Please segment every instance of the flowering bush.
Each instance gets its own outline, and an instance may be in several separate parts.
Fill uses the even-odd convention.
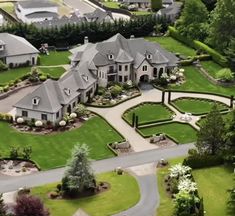
[[[16,121],[18,124],[22,124],[24,121],[24,119],[20,117],[19,118],[18,117]]]
[[[74,119],[77,117],[77,114],[75,113],[71,113],[70,116],[73,120]]]
[[[41,127],[43,124],[43,122],[39,120],[35,122],[35,126],[37,127]]]
[[[66,121],[62,120],[59,122],[60,127],[61,126],[62,127],[66,125]]]
[[[170,177],[173,178],[178,178],[183,176],[190,175],[191,177],[191,168],[187,166],[184,166],[180,164],[176,164],[178,165],[173,166],[170,168],[169,169],[170,173]]]
[[[190,179],[188,178],[181,178],[178,185],[178,190],[181,191],[187,192],[189,193],[197,191],[197,184]]]

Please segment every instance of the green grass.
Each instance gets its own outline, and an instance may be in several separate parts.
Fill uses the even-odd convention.
[[[144,15],[148,15],[153,14],[153,12],[147,11],[132,11],[134,12],[130,12],[134,15],[139,16]]]
[[[0,8],[1,8],[7,12],[12,15],[14,15],[14,4],[10,2],[3,2],[1,3],[0,1]]]
[[[162,104],[152,103],[144,103],[124,113],[124,117],[131,125],[132,120],[132,116],[134,112],[139,118],[139,123],[141,124],[151,121],[158,121],[167,119],[171,118],[172,114],[172,112],[164,106]]]
[[[38,68],[44,73],[45,73],[49,74],[54,77],[59,78],[65,71],[66,70],[62,67],[50,67],[46,68],[42,67],[44,68]]]
[[[210,100],[201,99],[193,98],[181,98],[173,101],[172,102],[182,113],[187,112],[189,112],[193,114],[194,115],[201,115],[210,112],[215,102],[216,101]],[[229,108],[227,105],[220,103],[217,102],[218,108],[220,110],[228,109]]]
[[[68,51],[51,51],[50,50],[49,55],[43,55],[39,56],[41,57],[40,61],[40,65],[44,66],[61,65],[65,64],[69,64],[69,60],[68,57],[72,54]]]
[[[103,181],[107,182],[111,184],[110,190],[102,193],[95,196],[74,200],[54,200],[48,199],[47,193],[55,189],[56,184],[52,184],[34,188],[32,191],[33,194],[41,197],[45,204],[49,209],[52,216],[70,216],[74,214],[80,207],[91,216],[105,216],[112,215],[119,212],[123,211],[133,206],[138,202],[140,198],[140,194],[137,182],[133,177],[127,174],[122,175],[118,175],[113,172],[107,173],[98,175],[98,181]]]
[[[170,166],[180,163],[182,163],[184,159],[184,157],[179,157],[181,158],[176,158],[168,161],[170,165],[166,167],[158,169],[157,172],[157,178],[158,186],[160,197],[160,204],[158,208],[157,209],[157,215],[160,216],[172,216],[173,214],[173,202],[171,198],[166,192],[164,180],[164,178],[168,173],[169,172],[168,170]]]
[[[196,51],[193,49],[187,46],[171,37],[147,37],[146,39],[150,41],[159,43],[162,47],[169,51],[174,53],[178,53],[186,57],[189,56],[194,56],[196,55]]]
[[[154,134],[164,133],[175,139],[181,144],[190,143],[196,141],[196,130],[193,128],[188,124],[183,124],[176,122],[171,122],[173,123],[168,123],[157,125],[150,127],[142,128],[138,129],[146,136],[150,136]]]
[[[233,186],[233,180],[234,174],[232,173],[232,169],[227,168],[223,166],[217,166],[219,167],[214,167],[210,168],[194,170],[193,173],[194,178],[197,183],[199,191],[199,195],[203,197],[204,203],[204,207],[206,212],[205,216],[228,216],[227,211],[227,206],[226,206],[229,195],[230,194],[226,191],[229,189]],[[231,213],[230,216],[232,216]]]
[[[116,9],[121,7],[119,7],[119,3],[118,2],[108,1],[110,2],[102,2],[103,5],[110,8],[116,8]]]
[[[6,71],[0,72],[0,86],[4,86],[5,85],[9,82],[11,81],[19,78],[25,74],[31,71],[31,68],[29,67],[25,67],[23,68],[11,69]]]
[[[76,143],[86,143],[90,148],[90,157],[97,160],[112,157],[113,153],[107,148],[106,144],[112,142],[117,141],[121,141],[122,137],[103,120],[99,117],[94,117],[89,120],[80,128],[69,131],[59,133],[51,135],[36,135],[25,133],[21,133],[12,128],[9,124],[4,122],[0,122],[0,128],[1,134],[4,134],[4,136],[1,135],[0,144],[0,151],[2,156],[9,156],[9,149],[11,145],[24,146],[28,145],[32,146],[33,151],[32,155],[32,159],[36,161],[40,165],[42,169],[49,169],[65,165],[67,160],[71,154],[71,150]]]
[[[216,78],[216,73],[222,69],[223,69],[222,67],[213,61],[202,61],[201,64],[203,67],[203,68],[207,70],[208,74],[209,74],[213,77]]]
[[[209,81],[202,75],[200,73],[196,67],[192,66],[186,66],[188,67],[184,67],[185,71],[184,73],[186,78],[186,82],[179,86],[175,85],[173,85],[169,86],[169,89],[174,90],[191,91],[209,93],[214,93],[221,94],[227,96],[229,96],[234,95],[235,91],[235,86],[229,87],[224,87],[216,85],[213,84]]]
[[[8,82],[13,81],[21,77],[31,71],[31,67],[24,67],[22,68],[10,69],[6,71],[0,72],[0,86],[3,86],[8,84]],[[52,68],[46,67],[48,68],[39,68],[42,72],[47,73],[53,76],[54,77],[59,78],[65,71],[66,70],[62,67],[50,67]]]

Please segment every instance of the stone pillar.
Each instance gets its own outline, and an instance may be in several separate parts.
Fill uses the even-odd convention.
[[[132,116],[132,127],[135,127],[135,113],[133,113]]]
[[[138,116],[135,116],[135,125],[138,130],[138,120],[139,122]]]
[[[171,91],[168,91],[168,103],[172,102],[171,101]]]
[[[231,95],[230,100],[230,108],[233,108],[234,95]]]
[[[161,103],[164,104],[165,98],[165,91],[162,91],[162,99]]]

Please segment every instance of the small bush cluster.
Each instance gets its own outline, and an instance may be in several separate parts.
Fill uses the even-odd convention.
[[[26,62],[22,63],[9,63],[9,68],[12,68],[10,69],[14,68],[27,67],[30,65],[30,61],[28,59]]]
[[[189,166],[194,169],[208,167],[220,165],[224,162],[222,157],[217,155],[200,154],[195,150],[190,150],[189,152],[189,156],[183,160],[183,165],[188,166]]]
[[[12,115],[3,113],[0,113],[0,121],[4,121],[12,123],[13,122],[13,118]]]
[[[22,159],[29,160],[31,157],[32,151],[32,147],[30,146],[20,147],[22,148],[15,146],[11,146],[10,148],[9,157],[12,159]]]
[[[8,70],[8,66],[5,64],[0,60],[0,72],[3,71]]]

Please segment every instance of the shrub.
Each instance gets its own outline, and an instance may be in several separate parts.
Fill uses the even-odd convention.
[[[201,168],[215,166],[223,164],[223,158],[220,156],[214,155],[210,155],[202,154],[204,155],[197,154],[193,154],[184,159],[183,164],[183,165],[188,166],[189,166],[194,169],[199,168]]]
[[[43,82],[47,80],[47,76],[45,75],[40,75],[39,78],[40,81]]]
[[[18,197],[16,201],[16,205],[14,206],[14,210],[15,216],[48,216],[50,215],[48,210],[44,208],[42,201],[38,198],[33,196],[24,195],[22,195]]]
[[[228,82],[233,80],[234,78],[234,76],[232,72],[229,68],[225,68],[220,70],[216,73],[217,80],[218,79]]]
[[[104,95],[106,90],[105,89],[104,87],[98,87],[97,94],[98,95]]]
[[[19,158],[20,154],[20,151],[19,147],[13,146],[11,146],[10,149],[10,155],[9,155],[11,159],[15,159]]]
[[[87,111],[85,106],[82,104],[77,104],[75,111],[78,117],[80,117],[85,115]]]
[[[50,193],[50,198],[52,199],[56,199],[59,195],[59,193],[55,191],[54,191]]]
[[[0,121],[3,121],[10,122],[10,124],[13,120],[13,119],[12,115],[8,114],[0,113]]]
[[[32,147],[30,146],[25,146],[27,147],[23,147],[22,154],[23,159],[28,160],[31,158],[32,151]]]
[[[9,87],[10,89],[9,85],[7,85],[3,87],[3,91],[5,92],[9,91]]]
[[[0,71],[3,71],[8,70],[8,66],[5,64],[0,60]]]
[[[111,87],[111,91],[110,91],[113,98],[114,96],[114,98],[121,94],[122,90],[123,90],[121,86],[117,85],[115,85]]]

